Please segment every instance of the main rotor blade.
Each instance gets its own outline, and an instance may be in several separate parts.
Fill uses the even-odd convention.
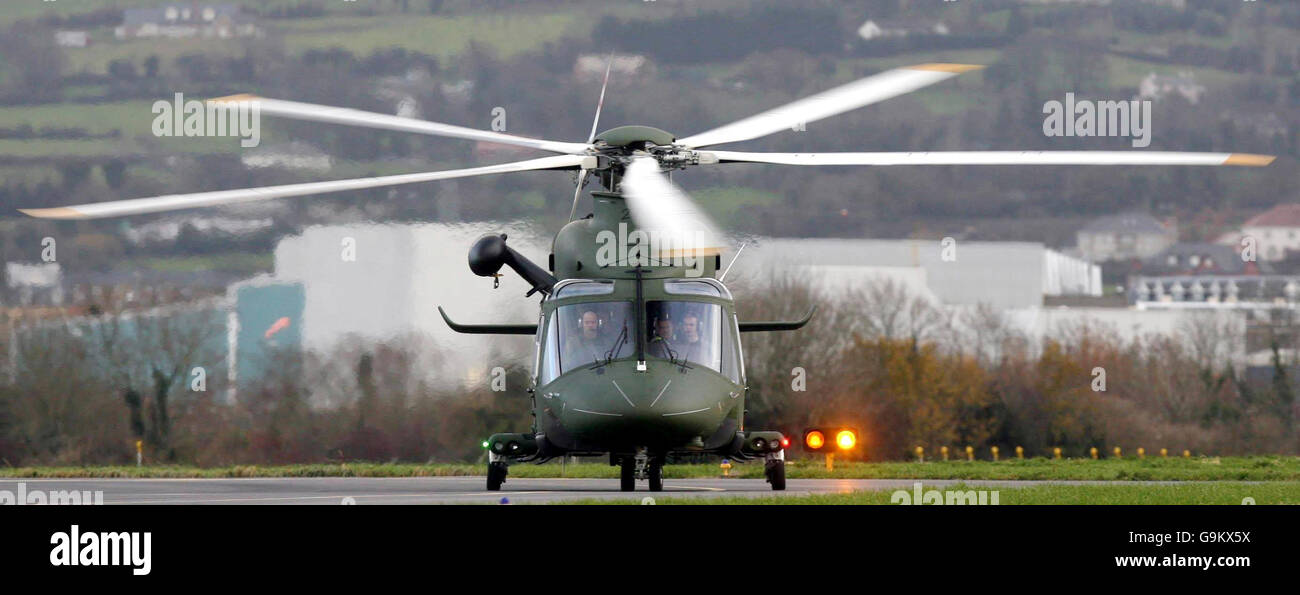
[[[614,56],[614,52],[611,52],[607,65],[606,71],[604,77],[593,122],[587,142],[589,145],[594,142],[601,113],[611,70]]]
[[[1263,167],[1273,162],[1275,156],[1238,153],[1163,152],[1157,151],[967,151],[945,152],[843,152],[821,153],[776,153],[720,151],[699,151],[700,164],[738,162],[796,165],[1174,165]]]
[[[706,132],[679,139],[679,143],[688,147],[700,147],[753,139],[832,116],[907,93],[968,71],[984,68],[978,65],[927,63],[895,69],[861,79]]]
[[[574,143],[534,139],[490,131],[479,130],[453,125],[352,109],[265,98],[244,94],[208,100],[212,103],[255,102],[261,113],[294,119],[418,133],[519,146],[567,154],[581,154],[590,148],[590,143]]]
[[[722,235],[712,222],[684,192],[666,179],[660,172],[658,163],[654,158],[637,157],[625,170],[619,185],[638,230],[651,234],[651,245],[659,245],[658,259],[676,256],[701,256],[717,254],[723,249]]]
[[[612,51],[608,60],[592,126],[587,141],[588,145],[594,142],[601,113],[614,57],[614,53]],[[571,211],[569,220],[573,221],[576,216],[576,209],[589,169],[583,168],[578,173],[575,190],[572,202]]]
[[[573,221],[576,216],[576,208],[589,171],[588,169],[584,168],[578,171],[576,185],[572,203],[569,221]]]
[[[596,157],[565,155],[473,168],[356,179],[296,184],[246,189],[227,190],[134,199],[52,208],[18,209],[23,213],[37,218],[56,219],[91,219],[202,207],[225,205],[287,197],[353,190],[501,173],[550,169],[569,169],[577,167],[595,167]]]

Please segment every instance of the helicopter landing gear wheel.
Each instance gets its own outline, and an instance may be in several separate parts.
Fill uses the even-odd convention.
[[[486,490],[493,491],[500,491],[501,485],[505,482],[508,471],[507,463],[497,461],[488,463],[487,483]]]
[[[654,492],[659,492],[663,490],[663,476],[662,478],[663,465],[661,461],[652,461],[648,468],[649,491]]]
[[[771,484],[772,491],[782,491],[786,489],[785,470],[785,463],[784,459],[770,458],[765,463],[765,473],[766,481]]]
[[[630,492],[635,490],[636,468],[635,460],[631,457],[626,457],[621,460],[620,486],[621,491]]]

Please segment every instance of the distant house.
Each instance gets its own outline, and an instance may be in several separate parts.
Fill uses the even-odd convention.
[[[1194,77],[1189,73],[1183,72],[1176,76],[1158,75],[1154,73],[1149,74],[1139,83],[1138,96],[1141,99],[1159,100],[1175,93],[1181,96],[1192,104],[1197,104],[1206,90],[1205,86],[1196,82]]]
[[[475,88],[475,82],[471,80],[460,80],[452,83],[438,83],[438,89],[443,99],[451,103],[459,105],[464,105],[472,98]]]
[[[270,217],[252,218],[239,218],[209,215],[176,216],[151,220],[147,222],[127,227],[124,231],[125,238],[134,246],[146,246],[153,243],[174,242],[180,235],[183,229],[187,226],[202,234],[227,234],[235,236],[245,236],[265,231],[272,227],[275,222]]]
[[[311,144],[299,141],[293,141],[289,143],[265,147],[261,147],[244,152],[241,157],[241,161],[244,166],[251,169],[271,167],[289,169],[299,169],[313,171],[328,171],[332,165],[332,160],[330,156]]]
[[[1092,262],[1137,259],[1142,260],[1157,255],[1177,242],[1177,229],[1175,224],[1162,222],[1149,215],[1140,213],[1131,213],[1098,218],[1076,233],[1079,255]]]
[[[872,20],[867,20],[858,28],[858,35],[863,39],[868,41],[882,38],[897,37],[905,37],[909,35],[936,35],[945,36],[951,34],[949,29],[943,22],[891,22]]]
[[[421,104],[417,96],[434,85],[434,80],[425,69],[411,68],[404,75],[383,77],[379,80],[372,91],[373,95],[392,105],[396,116],[411,118],[420,118],[422,113]]]
[[[1279,204],[1279,205],[1246,221],[1242,226],[1240,237],[1253,238],[1256,242],[1256,254],[1260,260],[1274,262],[1286,260],[1288,251],[1300,251],[1300,203]],[[1239,240],[1230,243],[1241,245]]]
[[[591,80],[602,80],[608,65],[612,77],[626,77],[635,76],[643,74],[648,70],[650,63],[644,55],[616,54],[612,56],[612,61],[609,55],[590,54],[579,56],[575,62],[573,71],[575,78]]]
[[[239,5],[194,2],[163,5],[157,7],[125,9],[123,19],[123,24],[115,29],[115,37],[120,40],[143,38],[205,38],[226,39],[257,36],[261,34],[253,16],[243,13]]]
[[[9,294],[13,296],[16,305],[28,306],[36,304],[51,305],[60,305],[63,300],[61,284],[63,278],[60,265],[56,263],[40,263],[32,264],[8,261],[5,265],[5,280]]]
[[[90,42],[88,31],[77,31],[61,30],[55,32],[55,42],[59,47],[76,48],[84,48],[88,46]]]

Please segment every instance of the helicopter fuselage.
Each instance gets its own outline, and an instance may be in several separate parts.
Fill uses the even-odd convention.
[[[738,324],[731,294],[715,277],[720,261],[718,254],[689,254],[660,260],[649,249],[649,236],[633,237],[632,241],[646,246],[627,246],[629,231],[636,229],[619,193],[593,192],[593,215],[568,223],[555,237],[550,268],[560,280],[543,303],[535,342],[534,409],[539,445],[546,455],[559,451],[621,453],[644,447],[658,452],[729,449],[743,430],[745,384]]]

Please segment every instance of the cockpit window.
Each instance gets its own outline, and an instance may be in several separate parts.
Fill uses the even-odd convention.
[[[631,302],[618,301],[614,302],[593,302],[561,306],[557,308],[554,317],[558,331],[550,342],[549,349],[559,354],[559,370],[561,374],[580,367],[632,355],[635,351],[635,320]]]
[[[647,357],[666,359],[671,361],[702,365],[716,371],[721,371],[721,350],[722,310],[720,305],[699,302],[647,301],[646,306],[646,317]]]
[[[722,292],[719,288],[710,282],[699,280],[664,280],[664,289],[666,293],[680,295],[697,295],[713,297],[723,297]]]
[[[564,284],[556,293],[555,298],[563,298],[580,296],[599,295],[605,295],[614,293],[614,281],[581,281]]]

